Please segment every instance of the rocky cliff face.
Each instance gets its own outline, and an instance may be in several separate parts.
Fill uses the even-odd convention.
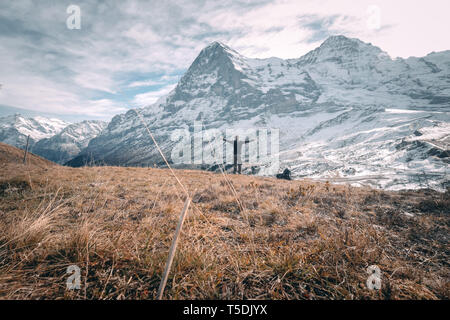
[[[173,91],[155,104],[139,110],[145,121],[169,157],[173,144],[168,137],[176,129],[192,130],[193,120],[201,120],[206,128],[218,129],[267,127],[280,129],[280,156],[282,167],[289,166],[297,177],[303,176],[372,185],[390,189],[425,187],[444,188],[448,185],[448,158],[450,122],[450,51],[432,53],[422,58],[392,59],[379,48],[356,39],[337,36],[328,39],[321,46],[298,59],[284,60],[276,58],[264,59],[248,59],[224,44],[216,42],[203,49]],[[88,157],[108,164],[121,165],[151,165],[162,161],[135,110],[131,110],[125,114],[116,116],[99,136],[91,140],[87,148],[70,163],[78,166]]]

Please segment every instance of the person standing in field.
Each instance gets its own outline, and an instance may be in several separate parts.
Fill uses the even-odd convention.
[[[233,156],[234,156],[233,160],[234,170],[234,174],[239,173],[237,174],[241,174],[242,167],[242,163],[241,154],[242,146],[250,142],[249,140],[245,141],[240,141],[238,136],[235,136],[235,138],[232,142],[224,138],[223,140],[226,142],[233,144]]]

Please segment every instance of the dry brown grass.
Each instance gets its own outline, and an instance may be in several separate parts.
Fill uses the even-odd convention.
[[[12,162],[15,163],[19,163],[23,161],[25,151],[14,147],[4,143],[0,143],[0,166],[2,166]],[[50,161],[28,152],[27,157],[27,164],[43,167],[53,166],[57,164]]]
[[[449,233],[449,192],[442,194],[433,191],[387,192],[304,181],[284,181],[246,176],[228,176],[239,196],[242,206],[238,204],[222,174],[179,170],[178,174],[192,194],[193,201],[183,231],[165,293],[166,299],[449,299],[448,237]],[[155,297],[184,197],[169,171],[161,169],[106,167],[69,168],[57,166],[47,168],[4,163],[0,169],[0,250],[0,299],[151,299]],[[367,266],[378,264],[382,273],[382,290],[366,289]],[[66,267],[74,264],[81,268],[81,290],[66,290]]]

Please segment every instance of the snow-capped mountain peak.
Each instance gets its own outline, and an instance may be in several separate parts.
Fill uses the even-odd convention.
[[[0,141],[20,148],[25,148],[28,135],[30,136],[29,146],[29,150],[37,154],[55,162],[64,163],[77,155],[80,151],[86,147],[91,139],[95,137],[106,127],[107,123],[102,121],[84,121],[77,123],[71,124],[56,118],[49,119],[44,117],[39,117],[28,118],[24,117],[19,114],[12,115],[0,118]]]
[[[214,60],[214,58],[216,58],[221,55],[236,56],[238,57],[241,56],[239,53],[227,45],[219,41],[215,41],[203,49],[200,53],[198,57],[203,58],[207,57],[211,59],[208,60]]]
[[[311,55],[316,54],[316,57],[320,57],[320,59],[325,59],[333,57],[336,58],[346,58],[351,59],[360,58],[364,58],[364,56],[370,56],[374,58],[383,59],[388,59],[389,55],[378,47],[374,46],[370,43],[366,43],[358,39],[354,38],[348,38],[344,36],[331,36],[318,47],[318,48],[311,52]],[[318,62],[321,60],[317,60],[313,62]]]
[[[90,140],[96,137],[107,125],[107,123],[102,121],[95,121],[91,120],[72,124],[67,126],[60,132],[52,137],[40,140],[33,146],[33,152],[55,162],[63,164],[79,154],[82,149],[86,148]]]
[[[50,119],[43,117],[37,117],[29,118],[23,117],[19,114],[15,114],[10,116],[0,117],[0,141],[22,148],[26,145],[26,141],[28,134],[30,137],[30,143],[32,144],[42,139],[50,137],[58,133],[70,123],[68,123],[59,119]]]

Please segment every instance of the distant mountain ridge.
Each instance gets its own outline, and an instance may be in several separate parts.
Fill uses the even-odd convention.
[[[54,118],[50,119],[42,117],[35,117],[29,118],[23,117],[19,114],[15,114],[0,118],[0,142],[6,143],[23,149],[26,145],[27,136],[30,135],[30,146],[42,139],[50,137],[58,133],[70,123]]]
[[[91,139],[95,137],[106,127],[107,123],[102,121],[97,121],[91,120],[89,121],[84,121],[69,125],[60,132],[52,137],[40,140],[33,146],[33,152],[57,163],[63,164],[75,157],[85,148],[86,148]]]
[[[35,117],[24,117],[18,114],[0,117],[0,142],[6,143],[13,146],[23,149],[25,148],[28,135],[30,136],[29,146],[29,150],[38,155],[55,162],[62,164],[79,154],[81,150],[88,146],[89,141],[101,132],[105,128],[107,123],[102,121],[84,121],[73,124],[55,118]]]

